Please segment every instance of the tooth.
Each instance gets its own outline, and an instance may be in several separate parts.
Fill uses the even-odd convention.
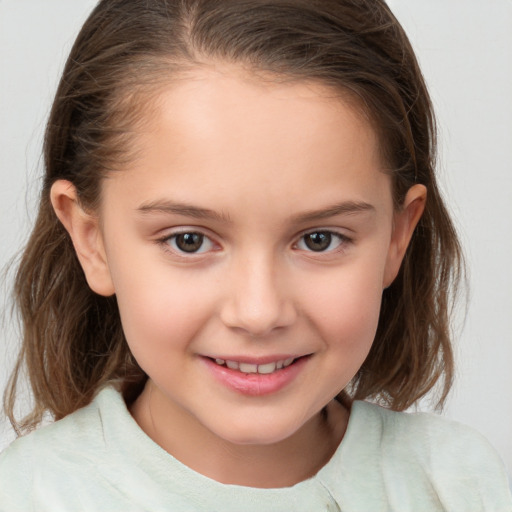
[[[215,361],[218,365],[223,365],[225,364],[225,360],[218,358],[216,358]]]
[[[260,365],[257,366],[258,373],[263,374],[268,374],[273,373],[276,369],[276,364],[275,362],[271,362],[271,363]]]
[[[282,369],[283,367],[283,361],[278,361],[276,364],[276,368],[278,369]]]
[[[292,358],[289,358],[285,360],[284,359],[283,366],[286,367],[288,366],[291,365],[294,360],[293,356]]]
[[[257,373],[258,371],[258,367],[256,364],[240,363],[239,364],[239,370],[244,373]]]
[[[227,367],[234,370],[238,370],[239,369],[239,365],[238,362],[234,361],[231,361],[227,360],[226,363]]]

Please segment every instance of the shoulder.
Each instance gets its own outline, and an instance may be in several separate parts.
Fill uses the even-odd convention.
[[[33,503],[40,505],[49,500],[54,489],[60,489],[61,495],[67,487],[71,491],[73,479],[90,472],[94,472],[105,451],[101,402],[115,400],[116,392],[104,390],[91,404],[54,423],[50,424],[17,439],[0,454],[0,511],[33,510]]]
[[[419,458],[423,458],[431,464],[439,465],[443,467],[453,464],[460,465],[460,461],[464,461],[470,469],[476,462],[480,469],[483,463],[501,467],[502,463],[494,449],[483,435],[466,425],[435,414],[425,413],[413,413],[392,411],[376,405],[365,402],[356,402],[356,406],[359,415],[364,417],[374,428],[378,430],[382,440],[382,448],[400,452],[405,452]]]
[[[396,486],[397,480],[406,481],[411,488],[426,488],[449,510],[472,510],[507,511],[512,510],[512,501],[509,490],[507,476],[502,461],[492,446],[482,435],[466,425],[433,414],[396,412],[365,402],[355,402],[353,412],[358,425],[366,425],[368,438],[373,440],[373,453],[378,459],[385,480],[392,486]]]
[[[95,443],[98,438],[97,434],[102,430],[101,415],[97,401],[93,402],[60,420],[40,428],[26,435],[19,437],[0,455],[0,462],[2,469],[7,464],[24,461],[29,457],[31,462],[37,459],[43,460],[50,454],[54,455],[71,450],[75,451],[80,445]]]

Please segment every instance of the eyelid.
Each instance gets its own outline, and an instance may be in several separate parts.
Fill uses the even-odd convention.
[[[315,228],[313,229],[309,229],[303,232],[298,236],[297,240],[292,247],[310,254],[321,256],[322,255],[332,254],[345,249],[347,244],[353,244],[353,239],[342,232],[336,229],[330,228]],[[326,233],[331,235],[339,240],[338,244],[335,248],[322,251],[315,251],[311,249],[307,248],[302,249],[297,246],[305,237],[315,233]]]
[[[182,226],[167,230],[163,235],[158,237],[156,241],[163,249],[165,251],[173,255],[181,258],[190,259],[196,257],[203,257],[207,254],[220,248],[220,244],[214,239],[216,238],[209,233],[209,230],[195,226]],[[178,236],[184,234],[195,234],[200,235],[211,243],[212,248],[203,251],[191,252],[182,251],[178,248],[173,248],[169,242],[172,239],[174,239]]]

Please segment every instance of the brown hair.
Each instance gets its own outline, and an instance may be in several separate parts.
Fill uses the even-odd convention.
[[[435,180],[435,126],[431,103],[420,69],[405,33],[383,0],[102,0],[94,9],[81,31],[68,58],[48,122],[44,146],[46,172],[37,221],[21,261],[15,283],[15,297],[24,330],[19,359],[5,395],[5,407],[18,432],[35,427],[46,411],[58,419],[87,404],[101,387],[110,382],[119,382],[128,401],[135,399],[147,378],[131,355],[124,338],[115,297],[98,296],[89,289],[67,233],[57,219],[49,200],[50,187],[58,178],[72,181],[85,208],[95,209],[100,197],[102,178],[128,158],[132,127],[144,117],[141,107],[151,94],[182,70],[214,59],[237,63],[277,79],[315,80],[356,96],[378,132],[384,157],[392,172],[395,204],[398,209],[408,189],[417,182],[428,188],[427,207],[414,234],[398,277],[383,293],[381,314],[375,342],[364,364],[346,391],[352,398],[376,400],[399,411],[405,409],[427,393],[441,379],[440,405],[444,400],[452,382],[453,364],[449,326],[450,307],[462,270],[462,257],[456,233],[442,200]],[[18,423],[13,414],[17,386],[23,365],[27,368],[35,403],[31,414]]]

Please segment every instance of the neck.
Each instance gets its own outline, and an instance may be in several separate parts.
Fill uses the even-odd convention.
[[[149,383],[131,408],[131,414],[145,433],[164,449],[178,460],[195,471],[222,483],[262,488],[288,487],[313,476],[326,464],[336,450],[344,434],[348,420],[348,410],[333,399],[323,410],[308,421],[293,435],[277,443],[261,445],[235,444],[220,438],[186,413],[180,414],[175,410],[169,411],[159,406],[158,397],[152,391],[153,385]]]

